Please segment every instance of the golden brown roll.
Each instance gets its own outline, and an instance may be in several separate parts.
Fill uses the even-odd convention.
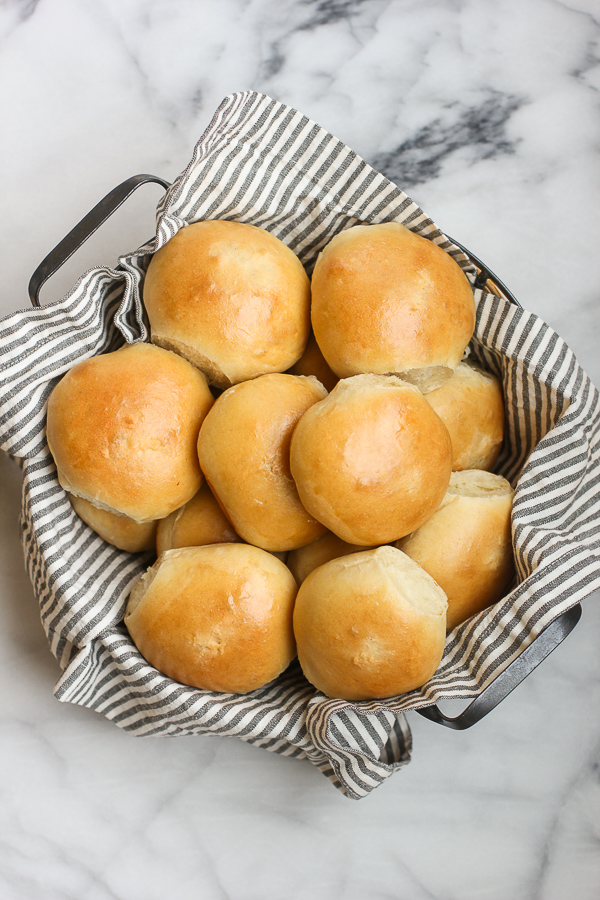
[[[199,547],[189,547],[166,551],[147,572],[131,593],[125,615],[125,623],[134,642],[148,662],[170,678],[197,688],[242,694],[262,687],[280,674],[295,656],[292,618],[297,586],[287,567],[272,555],[252,546],[238,543],[225,543]]]
[[[223,512],[206,483],[205,483],[194,497],[183,506],[158,523],[156,538],[156,550],[159,555],[166,550],[189,546],[198,546],[216,543],[235,542],[240,540],[233,527]]]
[[[290,551],[287,558],[287,563],[299,586],[311,572],[319,566],[333,559],[366,549],[362,545],[350,544],[342,540],[330,531],[306,546]]]
[[[296,424],[308,408],[326,395],[325,388],[314,378],[271,373],[234,386],[220,396],[205,420],[199,434],[198,451],[201,466],[210,487],[238,534],[250,543],[269,551],[287,551],[311,542],[325,532],[325,527],[315,520],[303,507],[290,474],[289,461],[290,439]]]
[[[502,446],[504,430],[504,406],[502,389],[499,379],[494,375],[469,362],[461,362],[450,379],[424,396],[448,428],[452,442],[453,452],[453,469],[457,471],[468,469],[492,470]]]
[[[325,360],[317,343],[313,332],[311,330],[304,352],[299,360],[289,371],[290,374],[307,376],[312,375],[318,379],[328,391],[332,391],[339,379],[331,369]]]
[[[310,573],[299,588],[294,611],[294,630],[299,661],[306,677],[315,687],[329,697],[355,701],[391,697],[420,687],[432,677],[441,662],[446,634],[446,598],[443,591],[427,573],[396,548],[386,546],[331,560]]]
[[[183,228],[153,255],[145,278],[143,294],[154,343],[177,352],[204,371],[210,383],[222,388],[270,372],[284,372],[300,358],[306,343],[310,326],[310,283],[303,266],[292,250],[265,229],[237,222],[214,220],[194,223]]]
[[[412,534],[397,543],[398,547],[425,569],[446,592],[448,598],[447,629],[451,630],[468,618],[500,600],[506,593],[514,577],[514,560],[511,536],[511,516],[513,491],[509,483],[502,477],[484,471],[466,470],[452,474],[447,494],[439,510],[422,526]]]
[[[390,542],[414,530],[437,509],[445,494],[450,478],[452,462],[450,438],[447,429],[417,388],[394,376],[361,375],[341,380],[329,395],[306,412],[296,427],[291,444],[291,470],[301,501],[308,512],[344,541],[364,546],[372,546]]]
[[[328,243],[319,256],[312,277],[312,325],[318,345],[332,370],[342,378],[362,373],[399,374],[416,383],[425,369],[430,377],[434,369],[443,380],[460,362],[474,329],[475,307],[472,289],[464,273],[451,256],[432,242],[396,222],[375,225],[358,225],[341,232]]]
[[[98,534],[109,543],[122,550],[133,553],[154,550],[158,523],[154,521],[145,523],[139,523],[124,515],[113,513],[95,506],[88,500],[69,494],[69,498],[77,514]]]
[[[125,515],[140,523],[161,519],[188,501],[197,492],[203,480],[196,453],[196,442],[201,422],[214,401],[203,373],[175,354],[150,344],[136,343],[76,364],[55,387],[49,399],[47,414],[47,438],[62,487],[70,493],[88,500],[100,508]]]

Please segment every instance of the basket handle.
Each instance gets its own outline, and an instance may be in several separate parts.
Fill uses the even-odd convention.
[[[135,190],[143,184],[151,182],[160,184],[166,191],[171,184],[160,177],[147,174],[139,174],[131,177],[110,191],[67,235],[45,258],[35,271],[30,280],[28,289],[31,302],[34,307],[40,307],[39,293],[43,285],[83,244],[129,197]]]
[[[473,287],[486,289],[488,281],[492,283],[508,301],[519,308],[523,308],[512,293],[500,279],[476,256],[469,250],[453,238],[448,235],[445,236],[455,245],[476,265],[478,272]]]
[[[489,713],[517,687],[571,632],[580,619],[582,611],[581,605],[577,604],[562,614],[545,628],[537,638],[487,687],[456,717],[445,716],[435,704],[415,710],[422,716],[447,727],[458,730],[469,728]]]

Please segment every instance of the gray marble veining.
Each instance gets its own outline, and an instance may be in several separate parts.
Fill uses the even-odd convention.
[[[41,259],[110,187],[142,170],[172,179],[180,172],[224,95],[251,87],[290,104],[318,121],[405,189],[443,229],[470,248],[504,279],[523,305],[542,316],[566,339],[596,384],[600,383],[600,229],[597,212],[600,198],[600,7],[595,0],[263,0],[102,0],[96,2],[9,0],[0,6],[0,91],[2,111],[1,315],[27,306],[27,282]],[[51,694],[59,670],[48,649],[22,559],[17,525],[21,473],[4,455],[0,459],[0,664],[4,682],[0,712],[0,896],[13,900],[179,898],[393,900],[595,900],[600,894],[600,614],[597,595],[588,598],[580,625],[560,648],[489,717],[465,733],[453,733],[413,715],[414,757],[411,764],[358,804],[341,797],[310,765],[266,753],[232,739],[135,739],[86,709],[58,704]],[[44,290],[46,301],[65,292],[80,272],[144,241],[151,232],[158,193],[148,194],[111,221]]]

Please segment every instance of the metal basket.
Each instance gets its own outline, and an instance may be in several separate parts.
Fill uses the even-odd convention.
[[[576,604],[556,619],[472,701],[456,716],[445,715],[435,704],[417,709],[420,715],[446,727],[461,730],[470,727],[486,715],[522,682],[571,632],[581,617],[581,604]],[[29,295],[33,307],[40,307],[39,294],[42,286],[127,199],[140,186],[147,183],[158,183],[166,190],[170,187],[168,182],[157,176],[142,174],[131,177],[110,191],[71,231],[46,257],[32,275],[29,285]],[[521,306],[513,295],[497,276],[470,251],[452,238],[448,238],[459,247],[476,267],[478,272],[474,285],[507,300],[517,306]]]

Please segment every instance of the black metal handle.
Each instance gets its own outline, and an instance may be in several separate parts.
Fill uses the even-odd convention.
[[[417,709],[418,713],[434,722],[453,729],[462,730],[470,727],[489,713],[517,687],[571,632],[579,620],[582,612],[581,605],[578,604],[565,612],[549,625],[544,630],[514,661],[457,716],[451,717],[445,715],[434,705]]]
[[[123,182],[108,193],[69,233],[47,256],[38,267],[32,276],[29,283],[29,296],[33,306],[40,308],[39,293],[42,286],[125,201],[140,185],[150,182],[160,184],[166,191],[171,184],[160,177],[147,174],[141,174],[132,177]]]
[[[512,293],[501,280],[470,251],[452,237],[446,235],[450,241],[462,250],[465,254],[477,267],[479,271],[475,280],[475,288],[483,288],[488,280],[491,280],[510,302],[521,309],[521,305],[517,300]]]

